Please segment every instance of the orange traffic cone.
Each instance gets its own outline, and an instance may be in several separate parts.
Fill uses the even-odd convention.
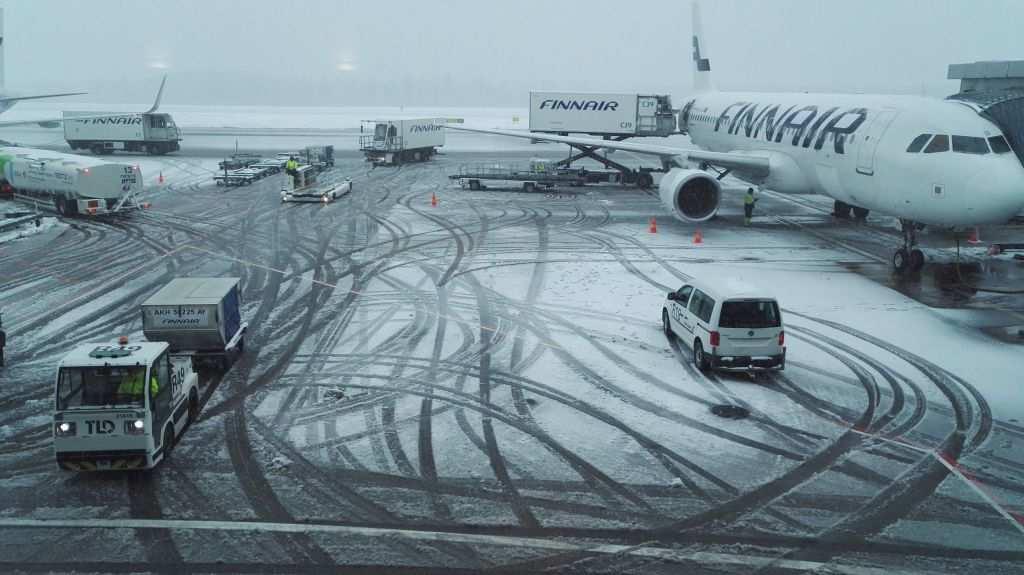
[[[703,242],[703,236],[701,230],[698,228],[695,232],[693,239],[693,243],[696,244],[702,244]]]
[[[657,226],[655,217],[651,217],[650,219],[649,226],[649,233],[656,234],[657,232]]]
[[[976,244],[980,242],[980,236],[978,228],[974,227],[971,231],[968,237],[968,242],[972,244]]]
[[[438,204],[438,200],[435,193],[432,192],[431,201],[431,206],[435,208]]]
[[[162,173],[162,171],[160,171],[158,180],[160,184],[164,183],[164,177]]]

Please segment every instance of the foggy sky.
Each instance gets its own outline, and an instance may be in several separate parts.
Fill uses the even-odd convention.
[[[526,106],[529,89],[670,93],[679,101],[691,89],[689,1],[527,0],[376,1],[200,0],[8,0],[0,2],[4,10],[5,87],[10,91],[85,90],[90,94],[67,102],[149,103],[165,70],[169,77],[164,103],[317,106],[398,105],[441,106]],[[948,63],[1024,57],[1020,24],[1024,19],[1024,2],[1017,0],[852,0],[848,1],[782,0],[702,0],[704,43],[720,90],[877,92],[945,95],[956,91],[957,83],[945,80]]]

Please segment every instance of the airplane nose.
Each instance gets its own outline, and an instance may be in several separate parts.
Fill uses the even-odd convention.
[[[1004,162],[995,167],[984,170],[972,176],[968,181],[966,190],[967,208],[980,223],[1004,223],[1024,210],[1024,166],[1014,158],[1011,162]]]

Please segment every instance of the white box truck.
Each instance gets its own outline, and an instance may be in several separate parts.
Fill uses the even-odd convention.
[[[148,113],[112,114],[105,117],[96,112],[77,112],[69,111],[63,113],[64,137],[72,150],[87,149],[97,154],[109,154],[115,151],[142,152],[153,154],[166,154],[180,149],[180,133],[171,115],[163,113]],[[82,119],[74,119],[80,116],[88,116]]]
[[[426,161],[436,153],[436,148],[445,145],[445,120],[437,118],[421,118],[365,121],[361,125],[360,150],[364,152],[368,161],[378,164],[396,165],[410,161]]]
[[[143,179],[139,166],[130,164],[109,162],[89,157],[38,149],[15,147],[0,147],[0,189],[20,199],[33,200],[41,198],[52,202],[57,212],[65,216],[107,214],[140,207],[135,196],[143,190]]]
[[[676,132],[677,127],[670,97],[666,95],[657,95],[602,93],[584,93],[533,91],[530,95],[529,130],[535,132],[564,134],[577,133],[614,137],[649,136],[667,136]]]

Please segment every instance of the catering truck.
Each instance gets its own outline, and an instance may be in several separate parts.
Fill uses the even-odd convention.
[[[112,153],[116,151],[163,154],[180,150],[181,134],[170,115],[163,113],[141,113],[119,114],[112,113],[108,116],[101,116],[96,112],[63,112],[63,122],[65,139],[72,150],[87,149],[98,155]]]
[[[142,191],[143,178],[138,165],[103,161],[88,157],[30,148],[12,147],[0,147],[0,190],[19,199],[52,201],[57,212],[65,216],[110,214],[140,207],[135,196]]]
[[[401,119],[364,121],[361,126],[360,150],[364,152],[368,161],[377,164],[397,165],[411,161],[426,161],[436,154],[436,148],[445,145],[445,119],[431,118],[420,119]]]
[[[531,132],[555,133],[565,135],[577,133],[621,138],[639,136],[667,136],[677,131],[676,119],[669,95],[658,95],[602,93],[581,93],[533,91],[530,96],[529,128]]]
[[[60,469],[79,471],[150,469],[168,456],[175,442],[190,422],[194,422],[200,409],[197,367],[209,357],[219,360],[214,364],[226,368],[228,356],[242,352],[246,325],[240,320],[238,278],[175,278],[142,305],[144,340],[132,341],[124,335],[115,343],[102,342],[82,344],[72,349],[58,365],[53,426],[55,458]]]

